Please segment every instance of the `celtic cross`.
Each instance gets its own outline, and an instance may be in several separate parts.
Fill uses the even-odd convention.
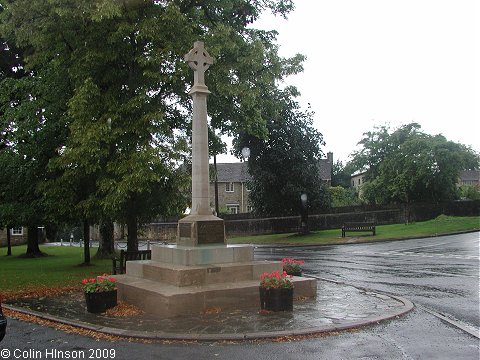
[[[205,82],[204,77],[205,72],[213,63],[213,59],[204,48],[204,43],[200,41],[196,41],[193,48],[184,56],[185,61],[187,61],[189,65],[194,71],[194,87],[197,85],[201,86],[205,86]]]

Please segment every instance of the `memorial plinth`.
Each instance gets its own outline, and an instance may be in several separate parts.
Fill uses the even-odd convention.
[[[184,247],[176,245],[153,246],[151,260],[137,261],[127,261],[127,275],[117,275],[118,291],[119,299],[134,304],[146,312],[162,316],[166,318],[189,314],[196,314],[213,309],[224,311],[249,308],[259,308],[260,304],[259,293],[259,285],[260,275],[266,272],[281,271],[283,264],[278,261],[254,261],[253,247],[248,245],[209,245],[190,247]],[[316,280],[303,277],[293,277],[296,297],[314,298],[316,294]]]
[[[182,246],[191,246],[217,244],[225,244],[225,228],[223,219],[221,219],[212,215],[190,215],[185,218],[180,220],[178,224],[177,241],[177,245]]]
[[[209,186],[209,169],[207,111],[206,101],[209,91],[204,82],[204,74],[213,61],[204,48],[203,42],[195,42],[194,47],[184,58],[194,71],[194,84],[189,93],[193,99],[192,134],[192,201],[191,214],[178,222],[177,245],[153,246],[151,260],[139,261],[127,261],[126,266],[126,275],[117,275],[118,298],[133,304],[148,312],[167,317],[201,312],[212,308],[228,310],[260,306],[259,291],[260,275],[265,272],[282,271],[283,262],[255,261],[253,246],[245,245],[226,245],[224,221],[213,215],[210,207]],[[293,277],[295,296],[310,298],[316,297],[316,280],[303,277]]]

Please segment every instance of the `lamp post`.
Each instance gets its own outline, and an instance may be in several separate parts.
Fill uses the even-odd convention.
[[[306,193],[302,193],[300,197],[301,201],[301,232],[302,234],[306,234],[309,232],[308,227],[308,215],[307,204],[308,198]]]
[[[250,148],[248,147],[243,147],[241,153],[242,151],[242,156],[244,160],[244,161],[248,161],[248,159],[250,155]]]

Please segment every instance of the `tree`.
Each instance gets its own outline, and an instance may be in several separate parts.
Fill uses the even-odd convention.
[[[284,16],[294,7],[289,0],[260,1],[230,0],[219,2],[170,1],[166,2],[102,1],[81,2],[70,0],[47,2],[36,0],[17,0],[8,4],[2,18],[1,34],[20,48],[28,50],[25,57],[26,66],[40,84],[38,99],[49,99],[41,104],[43,122],[64,132],[51,143],[57,151],[51,154],[48,163],[49,175],[38,180],[54,192],[69,192],[63,205],[71,217],[78,216],[88,222],[118,219],[128,224],[128,250],[136,248],[138,222],[155,216],[159,210],[166,215],[179,210],[183,197],[169,196],[184,185],[177,164],[186,153],[186,139],[191,101],[187,91],[192,75],[183,58],[195,40],[205,39],[210,54],[216,58],[215,71],[209,73],[208,85],[213,94],[209,100],[212,125],[224,133],[236,133],[243,128],[248,134],[266,135],[266,119],[262,116],[263,90],[271,87],[285,76],[300,70],[301,56],[285,60],[278,56],[274,32],[258,31],[248,26],[266,9]]]
[[[329,188],[331,196],[332,203],[332,207],[338,207],[351,206],[360,205],[361,203],[360,198],[359,200],[358,195],[353,188],[345,188],[341,186],[333,186]]]
[[[264,139],[251,135],[243,134],[235,145],[238,156],[244,147],[250,148],[250,156],[248,160],[248,167],[252,180],[249,186],[251,192],[250,197],[255,212],[262,215],[287,215],[298,214],[301,209],[301,194],[307,194],[309,212],[330,207],[330,199],[320,177],[319,166],[319,161],[322,156],[320,146],[323,142],[323,137],[312,125],[313,112],[307,111],[300,111],[298,103],[294,100],[291,92],[288,90],[272,92],[265,97],[266,101],[264,111],[271,112],[264,117],[270,119],[267,123],[268,137]]]
[[[480,199],[480,186],[478,185],[473,186],[471,185],[465,185],[460,187],[461,198],[464,199],[479,201]]]
[[[364,138],[360,143],[364,147],[355,156],[353,162],[364,169],[367,168],[367,182],[362,189],[364,198],[371,203],[401,203],[408,204],[412,202],[431,202],[446,201],[456,199],[459,195],[457,186],[460,170],[479,168],[479,156],[471,149],[463,145],[449,141],[441,135],[432,136],[422,132],[418,124],[413,123],[403,126],[390,133],[387,127],[382,127],[375,132],[365,134]]]
[[[352,165],[348,162],[345,166],[340,160],[333,164],[332,175],[332,187],[341,186],[346,189],[350,187],[351,177],[353,173]]]

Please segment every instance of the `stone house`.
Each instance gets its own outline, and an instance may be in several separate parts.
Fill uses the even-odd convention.
[[[15,227],[10,229],[10,235],[11,245],[16,245],[25,244],[27,241],[27,227]],[[0,246],[7,246],[7,231],[6,229],[2,229],[1,231],[0,229]]]
[[[475,186],[479,187],[480,185],[480,170],[465,170],[461,172],[459,177],[458,186]]]
[[[217,164],[217,172],[218,194],[219,209],[233,214],[251,212],[252,208],[251,208],[249,195],[250,191],[247,186],[247,183],[251,178],[248,173],[247,162],[240,162],[238,163],[221,163]],[[215,181],[210,181],[210,199],[211,207],[215,209]]]
[[[250,201],[250,191],[247,184],[251,178],[248,172],[248,166],[246,162],[240,162],[236,163],[221,163],[217,164],[218,191],[219,205],[219,209],[233,214],[242,213],[247,213],[252,211],[252,207]],[[320,159],[318,166],[321,179],[329,185],[331,184],[333,163],[333,153],[329,152],[326,159]],[[212,208],[215,208],[215,183],[213,179],[210,183],[210,203]]]
[[[366,181],[366,176],[367,172],[365,170],[364,172],[356,173],[352,175],[351,176],[351,187],[355,189],[358,192],[360,192],[362,186]]]

